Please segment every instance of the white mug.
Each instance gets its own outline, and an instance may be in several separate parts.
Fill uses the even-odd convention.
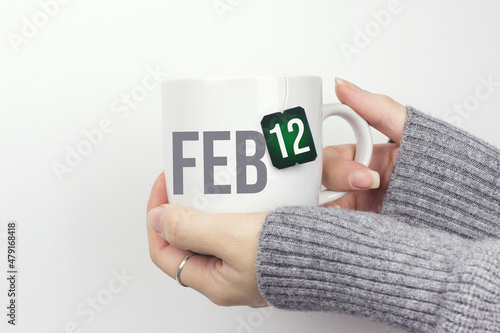
[[[323,158],[322,134],[323,120],[332,116],[342,117],[352,126],[356,139],[356,161],[368,166],[373,148],[371,132],[368,123],[347,106],[342,104],[322,104],[322,81],[320,77],[308,76],[258,76],[251,77],[184,79],[167,80],[162,83],[162,105],[165,169],[166,182],[169,202],[188,206],[209,213],[246,212],[268,211],[281,206],[302,205],[320,205],[341,198],[347,192],[321,191],[322,167]]]

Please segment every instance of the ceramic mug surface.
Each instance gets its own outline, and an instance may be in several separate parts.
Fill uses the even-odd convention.
[[[318,205],[341,198],[346,192],[321,191],[322,163],[322,136],[323,120],[332,116],[340,116],[350,124],[356,136],[356,161],[367,165],[371,159],[372,147],[372,137],[368,124],[350,108],[342,104],[322,104],[322,81],[320,77],[308,76],[264,76],[250,77],[187,79],[166,80],[162,84],[162,107],[166,185],[170,203],[181,204],[209,213],[248,212],[268,211],[281,206],[302,205]]]

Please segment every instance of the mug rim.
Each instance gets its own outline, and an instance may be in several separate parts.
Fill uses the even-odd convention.
[[[197,76],[189,77],[182,77],[172,78],[166,79],[161,82],[162,84],[169,83],[194,82],[209,83],[224,81],[244,80],[255,79],[279,79],[283,78],[296,79],[316,79],[322,81],[322,77],[318,75],[286,75],[246,75],[224,76],[203,76],[195,77]]]

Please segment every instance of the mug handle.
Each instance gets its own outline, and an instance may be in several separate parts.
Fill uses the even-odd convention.
[[[323,121],[328,118],[334,116],[338,116],[346,120],[352,128],[354,132],[356,140],[356,146],[355,161],[368,166],[372,156],[373,144],[372,135],[369,126],[366,121],[348,106],[340,103],[335,103],[333,104],[326,104],[322,106]],[[344,196],[347,192],[339,192],[328,190],[321,190],[319,198],[319,205],[336,200]]]

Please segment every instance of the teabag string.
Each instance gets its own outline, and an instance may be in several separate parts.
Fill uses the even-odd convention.
[[[281,113],[282,112],[286,110],[286,106],[288,101],[288,97],[289,89],[288,78],[289,77],[285,76],[285,95],[284,102]]]

